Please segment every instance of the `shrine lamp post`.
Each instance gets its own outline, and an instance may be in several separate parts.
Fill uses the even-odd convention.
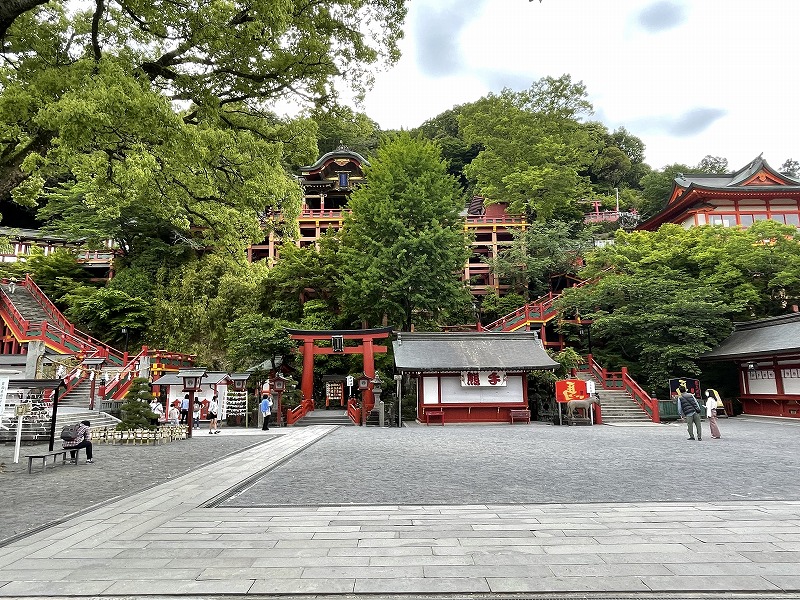
[[[195,395],[195,392],[201,391],[201,380],[207,374],[206,369],[200,368],[194,369],[179,370],[178,376],[182,378],[183,382],[183,392],[189,392],[189,413],[187,434],[187,438],[191,438],[193,421],[192,415]]]
[[[277,412],[276,425],[281,428],[282,422],[282,416],[281,401],[282,395],[286,388],[286,380],[278,373],[277,373],[272,383],[272,387],[275,391],[277,396]]]
[[[233,373],[228,375],[228,379],[231,383],[232,387],[235,392],[244,392],[245,396],[245,427],[247,430],[248,424],[248,418],[249,414],[248,399],[246,384],[249,377],[249,373]]]

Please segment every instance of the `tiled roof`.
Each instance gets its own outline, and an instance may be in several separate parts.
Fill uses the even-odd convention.
[[[465,332],[452,333],[416,332],[398,332],[397,340],[393,342],[395,365],[400,371],[421,372],[430,372],[478,370],[482,371],[493,370],[516,371],[551,370],[558,367],[558,363],[552,360],[543,348],[537,334],[533,332],[511,333]]]
[[[736,323],[734,332],[715,349],[700,356],[701,359],[714,360],[725,360],[784,354],[794,354],[800,352],[800,313],[789,314],[745,323]]]

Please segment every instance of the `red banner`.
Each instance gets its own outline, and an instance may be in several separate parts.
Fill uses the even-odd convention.
[[[589,398],[585,381],[577,379],[558,380],[555,387],[556,393],[556,401],[562,403],[572,400],[583,400]]]

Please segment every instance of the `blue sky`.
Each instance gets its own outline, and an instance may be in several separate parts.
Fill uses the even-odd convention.
[[[568,73],[585,84],[595,111],[594,118],[612,129],[623,125],[646,144],[646,162],[656,169],[672,163],[696,164],[707,154],[726,157],[732,170],[743,166],[760,153],[777,169],[788,158],[800,159],[800,29],[800,0],[488,0],[410,0],[400,63],[388,71],[377,74],[375,88],[368,94],[362,109],[385,129],[415,127],[445,110],[507,87],[517,90],[528,88],[536,79]]]

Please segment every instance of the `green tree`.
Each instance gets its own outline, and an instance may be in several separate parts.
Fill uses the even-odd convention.
[[[512,232],[514,240],[510,246],[500,251],[496,258],[488,261],[494,273],[503,279],[514,282],[516,286],[515,291],[522,294],[527,298],[541,296],[549,291],[551,278],[556,275],[577,273],[583,257],[590,249],[594,248],[591,230],[578,223],[552,220],[532,224],[524,230]]]
[[[263,315],[253,313],[241,316],[228,324],[226,330],[226,342],[230,367],[236,370],[248,369],[270,359],[274,365],[281,359],[288,357],[296,346],[284,329],[290,325],[288,322],[270,318]]]
[[[371,82],[370,64],[394,62],[398,57],[397,41],[406,9],[402,0],[332,0],[325,3],[217,0],[159,3],[124,0],[13,4],[17,8],[0,15],[0,26],[5,27],[4,66],[0,74],[0,199],[12,194],[17,202],[44,205],[40,214],[56,232],[93,241],[115,239],[126,252],[131,248],[130,230],[158,220],[169,243],[188,244],[199,250],[218,245],[236,248],[260,236],[259,217],[268,209],[278,209],[286,216],[289,230],[300,206],[300,190],[284,166],[307,163],[316,156],[315,129],[309,119],[279,119],[274,112],[275,103],[293,101],[310,107],[336,104],[338,82],[345,81],[359,95]]]
[[[558,78],[546,77],[534,83],[528,91],[516,92],[506,89],[498,95],[492,94],[464,108],[458,121],[466,142],[484,148],[465,169],[468,178],[475,183],[475,192],[492,201],[508,203],[512,212],[526,214],[536,219],[561,218],[575,218],[583,212],[575,203],[589,193],[589,179],[583,175],[592,161],[598,143],[579,120],[593,111],[582,82],[573,83],[568,74]]]
[[[653,171],[647,174],[641,179],[640,184],[642,191],[643,201],[639,209],[644,219],[649,218],[657,214],[665,208],[671,194],[675,178],[679,176],[693,172],[692,168],[685,165],[677,163],[666,167],[659,171]]]
[[[123,291],[110,288],[96,289],[91,295],[79,294],[75,296],[68,294],[67,299],[70,303],[70,307],[67,311],[67,316],[71,319],[86,326],[91,334],[97,338],[114,342],[120,342],[127,337],[122,332],[123,328],[127,329],[129,338],[135,342],[141,339],[150,322],[152,310],[150,303],[142,298],[131,296]]]
[[[117,430],[153,429],[156,427],[151,422],[158,417],[150,410],[149,405],[153,398],[147,378],[134,378],[131,383],[125,397],[125,401],[121,407],[121,413],[122,417],[121,422],[116,425]]]
[[[683,228],[677,225],[665,225],[655,232],[617,232],[615,242],[587,256],[587,268],[581,273],[586,277],[601,277],[596,284],[565,290],[557,306],[567,315],[579,314],[593,320],[592,333],[596,353],[605,367],[626,365],[649,386],[663,391],[667,377],[678,374],[700,374],[702,366],[697,357],[715,346],[730,333],[732,322],[764,317],[785,313],[790,305],[800,302],[800,235],[794,227],[763,220],[748,229],[712,227]]]
[[[695,170],[702,173],[717,174],[724,174],[729,172],[728,165],[728,161],[726,158],[710,155],[706,155],[698,164]]]
[[[384,319],[409,331],[417,313],[427,313],[436,318],[447,306],[467,303],[467,290],[455,275],[462,270],[469,253],[460,212],[464,204],[457,183],[447,172],[447,166],[441,158],[439,147],[428,141],[413,138],[407,133],[401,133],[381,146],[366,173],[369,185],[354,192],[350,200],[351,213],[346,217],[341,234],[342,276],[341,303],[348,312],[369,323],[380,324]]]

